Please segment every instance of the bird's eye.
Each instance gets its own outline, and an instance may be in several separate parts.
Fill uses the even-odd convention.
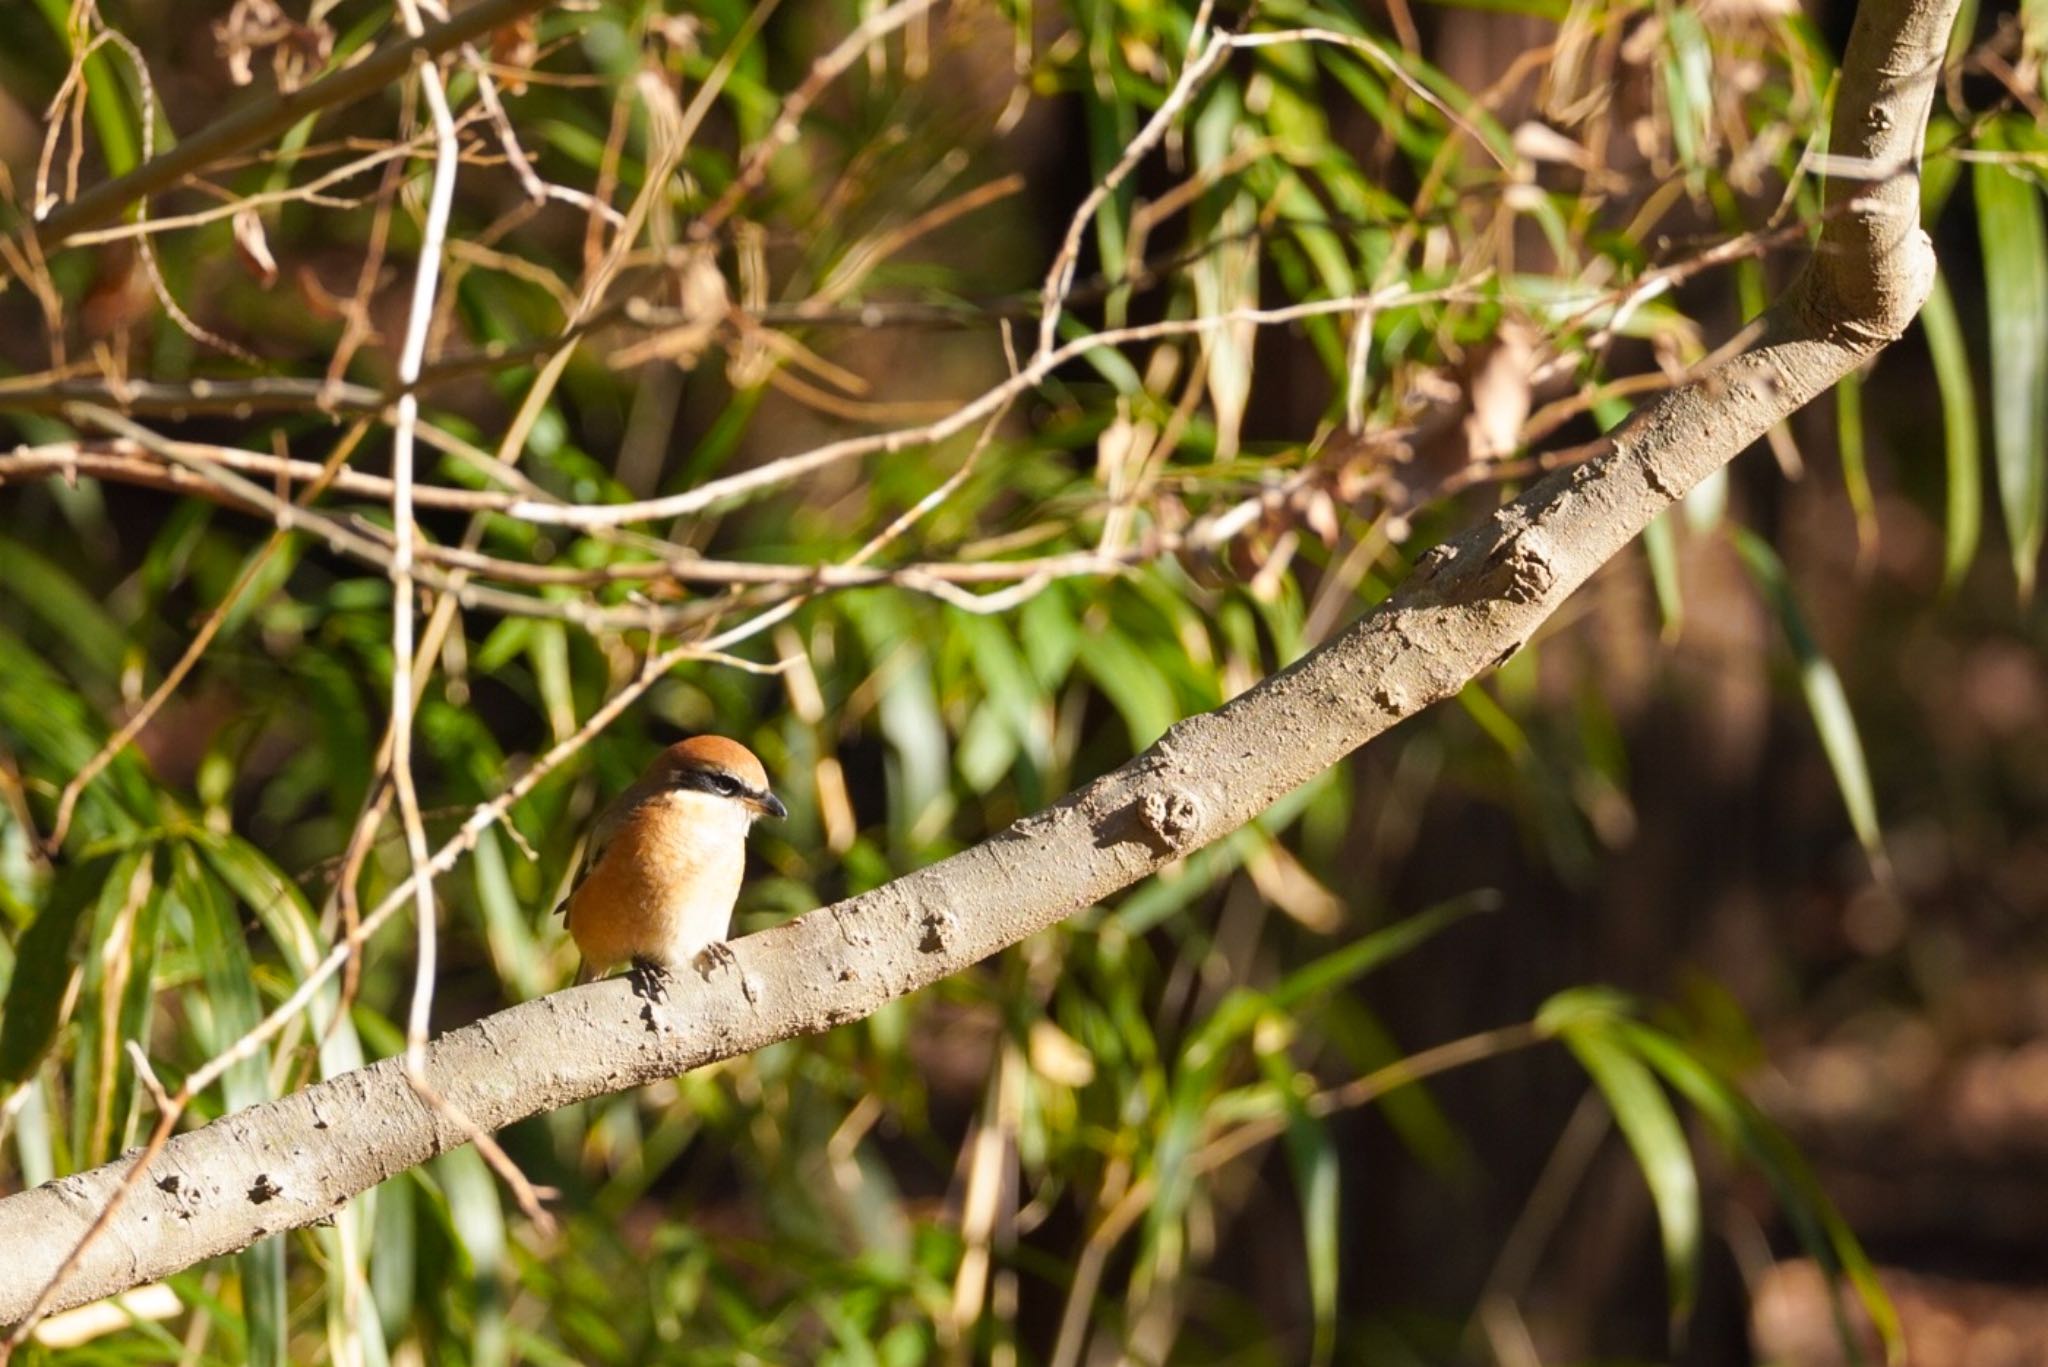
[[[735,796],[740,790],[740,785],[734,777],[726,774],[713,774],[711,778],[712,788],[718,793],[725,796]]]

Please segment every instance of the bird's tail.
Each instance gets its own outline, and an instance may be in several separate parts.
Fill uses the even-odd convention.
[[[597,980],[601,975],[598,969],[586,958],[580,961],[574,979],[574,984],[579,986]]]

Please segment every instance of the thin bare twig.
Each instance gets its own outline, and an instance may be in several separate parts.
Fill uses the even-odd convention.
[[[382,46],[358,62],[338,69],[303,87],[260,98],[209,124],[127,174],[94,187],[43,217],[33,231],[45,254],[67,244],[74,236],[114,220],[128,204],[170,190],[204,167],[281,134],[310,114],[356,101],[384,89],[403,76],[417,56],[442,53],[540,7],[542,0],[479,0],[423,34]]]
[[[804,116],[821,93],[876,43],[934,5],[937,0],[898,0],[868,17],[832,49],[815,61],[803,81],[783,102],[779,115],[717,200],[690,225],[689,237],[692,242],[708,241],[763,180],[774,157],[796,140]]]
[[[1366,295],[1312,301],[1269,309],[1237,309],[1189,319],[1174,319],[1092,333],[1031,358],[1009,378],[954,409],[947,417],[926,425],[870,436],[848,438],[793,455],[668,496],[628,503],[544,506],[520,499],[504,511],[511,516],[546,525],[599,527],[685,516],[781,486],[819,469],[859,456],[894,453],[937,442],[959,433],[1046,379],[1062,365],[1098,349],[1174,336],[1196,335],[1240,323],[1272,325],[1313,317],[1476,296],[1475,281],[1446,289],[1417,291],[1396,284]]]

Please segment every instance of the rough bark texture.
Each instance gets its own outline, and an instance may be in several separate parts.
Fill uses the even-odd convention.
[[[645,1004],[618,978],[523,1003],[433,1042],[427,1067],[433,1088],[488,1130],[583,1098],[644,1084],[797,1035],[832,1028],[996,952],[1140,880],[1166,862],[1228,833],[1357,747],[1510,657],[1584,580],[1694,485],[1901,333],[1923,301],[1933,276],[1932,246],[1918,227],[1918,153],[1956,0],[1865,0],[1846,56],[1831,153],[1869,162],[1872,180],[1832,186],[1821,252],[1754,345],[1703,382],[1662,397],[1617,434],[1610,454],[1545,481],[1482,525],[1429,553],[1397,594],[1335,640],[1216,711],[1185,720],[1134,761],[974,848],[873,891],[736,943],[737,967],[675,983],[662,1006]],[[94,1300],[329,1215],[367,1188],[462,1141],[459,1133],[418,1099],[393,1059],[227,1117],[175,1140],[55,1302],[59,1308]],[[122,1178],[129,1158],[0,1201],[0,1322],[20,1316]]]

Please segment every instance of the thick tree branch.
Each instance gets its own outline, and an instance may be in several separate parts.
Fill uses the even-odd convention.
[[[1694,485],[1901,334],[1932,282],[1933,248],[1918,227],[1917,157],[1956,0],[1864,0],[1848,47],[1829,165],[1860,167],[1868,178],[1834,183],[1819,255],[1749,348],[1701,382],[1662,396],[1616,434],[1609,454],[1546,480],[1483,525],[1430,552],[1398,593],[1332,642],[1216,711],[1182,721],[1143,756],[968,851],[866,894],[738,942],[737,967],[676,984],[664,1005],[644,1005],[620,978],[532,1000],[438,1039],[428,1050],[427,1080],[458,1111],[491,1130],[574,1101],[651,1082],[784,1039],[841,1025],[998,951],[1136,882],[1167,861],[1225,835],[1365,742],[1509,658],[1588,576]],[[65,1307],[96,1299],[329,1215],[368,1187],[463,1141],[453,1124],[418,1100],[396,1058],[238,1113],[175,1140],[55,1302]],[[129,1158],[0,1201],[1,1322],[20,1315],[124,1177]]]

